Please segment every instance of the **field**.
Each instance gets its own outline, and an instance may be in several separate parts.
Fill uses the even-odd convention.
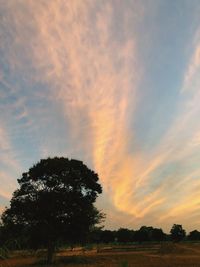
[[[112,267],[153,267],[171,267],[175,266],[200,267],[200,244],[190,243],[175,244],[169,243],[162,244],[152,244],[140,245],[120,246],[118,245],[106,246],[96,249],[86,249],[77,248],[72,251],[65,249],[58,251],[56,254],[53,266],[65,267],[101,267],[105,266]],[[45,251],[32,252],[24,251],[16,251],[11,253],[9,258],[5,260],[0,260],[0,267],[29,267],[27,266],[37,267],[48,266],[45,262]]]

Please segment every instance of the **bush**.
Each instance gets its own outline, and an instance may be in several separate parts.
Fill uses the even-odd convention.
[[[120,267],[128,267],[128,262],[126,261],[122,261],[119,266]]]
[[[8,250],[5,246],[4,247],[0,247],[0,259],[4,259],[3,260],[8,258],[9,251]]]

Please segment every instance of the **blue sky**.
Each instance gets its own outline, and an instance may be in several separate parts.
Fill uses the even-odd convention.
[[[8,203],[13,191],[17,188],[17,178],[37,161],[48,156],[64,156],[83,160],[88,166],[98,172],[104,192],[96,204],[108,215],[104,226],[110,228],[127,227],[135,229],[144,224],[164,228],[167,232],[173,223],[182,223],[188,231],[195,228],[199,229],[200,203],[200,125],[199,121],[200,113],[200,2],[196,0],[187,1],[181,0],[168,1],[160,0],[121,1],[117,0],[99,1],[88,0],[80,1],[46,0],[30,1],[16,0],[12,1],[0,0],[0,178],[0,207],[2,211]]]

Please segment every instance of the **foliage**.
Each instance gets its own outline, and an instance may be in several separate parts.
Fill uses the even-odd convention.
[[[41,244],[48,247],[49,257],[49,261],[52,261],[52,257],[56,242],[59,238],[68,240],[68,242],[83,242],[92,226],[100,222],[104,215],[96,209],[93,205],[97,197],[102,191],[101,185],[98,182],[98,175],[80,161],[72,159],[54,157],[56,158],[43,159],[31,168],[27,172],[22,174],[22,177],[18,181],[20,188],[14,192],[10,204],[10,208],[6,209],[2,216],[3,225],[12,232],[25,233],[29,234],[32,245],[36,247]]]
[[[1,247],[0,248],[0,259],[4,259],[3,260],[8,258],[9,256],[9,251],[7,247],[5,246]]]
[[[135,231],[124,228],[120,228],[116,233],[116,237],[118,242],[132,242],[134,239],[134,232]]]
[[[166,240],[166,235],[163,231],[162,229],[154,228],[153,228],[151,233],[151,237],[152,241],[158,241],[160,242]]]
[[[171,239],[175,242],[179,242],[185,238],[186,234],[185,230],[182,227],[182,225],[176,224],[174,224],[171,229],[170,231],[171,235]]]
[[[102,243],[113,243],[115,240],[115,231],[107,230],[103,230],[102,232],[101,230],[101,234],[100,238]]]
[[[135,237],[134,239],[138,242],[150,241],[153,239],[151,239],[153,227],[142,226],[139,230],[135,232]]]
[[[135,231],[131,229],[124,228],[120,228],[116,231],[117,230],[103,230],[100,228],[95,228],[91,233],[90,238],[90,242],[97,243],[112,243],[116,241],[120,243],[143,242],[152,241],[159,242],[164,241],[167,239],[167,235],[164,233],[162,229],[154,228],[150,226],[142,226],[140,229]]]
[[[196,230],[192,231],[191,231],[188,236],[188,238],[187,236],[188,240],[195,241],[199,241],[200,239],[200,232]]]
[[[128,263],[125,259],[125,261],[122,261],[119,266],[120,267],[128,267]]]

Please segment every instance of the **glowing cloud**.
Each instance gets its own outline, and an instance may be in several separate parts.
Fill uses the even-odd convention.
[[[19,173],[41,157],[46,156],[63,155],[82,159],[98,172],[105,194],[102,200],[109,219],[108,225],[117,226],[110,223],[111,215],[120,223],[124,222],[120,216],[125,216],[129,226],[147,223],[163,226],[174,223],[174,219],[181,219],[185,211],[191,216],[198,213],[200,192],[198,179],[200,172],[198,165],[199,160],[200,128],[198,121],[200,114],[199,100],[200,96],[200,48],[199,29],[195,34],[192,50],[185,73],[181,78],[182,86],[178,88],[176,108],[173,112],[173,118],[165,131],[158,139],[149,133],[149,139],[156,139],[151,147],[146,151],[138,141],[138,135],[147,146],[148,140],[143,137],[136,122],[148,103],[158,106],[160,99],[155,98],[156,90],[152,91],[145,99],[145,91],[149,84],[141,85],[150,71],[146,66],[156,66],[156,59],[151,60],[151,51],[155,50],[158,57],[169,49],[156,42],[157,19],[151,26],[147,25],[160,8],[142,1],[106,1],[80,0],[69,1],[57,0],[51,1],[39,0],[19,1],[5,2],[1,3],[3,12],[2,29],[3,42],[0,48],[3,52],[2,63],[5,69],[0,74],[2,88],[0,95],[9,111],[5,118],[0,116],[3,126],[8,120],[8,127],[0,127],[0,150],[10,152],[1,154],[1,161],[13,168],[12,174],[5,168],[0,173],[0,181],[9,181],[0,191],[1,196],[8,197],[15,183],[12,178],[14,173]],[[163,82],[160,77],[156,77],[158,88]],[[153,114],[145,114],[147,120]],[[145,54],[150,63],[144,61]],[[162,50],[157,52],[159,44]],[[156,125],[162,122],[162,116]],[[171,112],[166,110],[164,116]]]
[[[84,4],[80,1],[75,1],[68,4],[61,1],[56,1],[49,4],[45,9],[42,2],[35,5],[35,2],[28,3],[30,8],[36,9],[34,20],[34,26],[37,27],[37,35],[33,41],[41,45],[32,47],[32,59],[34,64],[42,75],[39,78],[50,85],[52,98],[57,101],[62,103],[64,112],[67,120],[70,125],[71,135],[71,140],[74,146],[79,147],[79,151],[91,162],[100,176],[106,191],[112,190],[111,196],[117,208],[126,211],[128,203],[130,205],[128,197],[122,202],[121,198],[126,194],[132,183],[133,172],[132,167],[133,161],[128,154],[129,140],[133,134],[128,132],[128,123],[134,103],[134,94],[138,81],[138,74],[136,74],[135,62],[136,58],[134,44],[134,40],[129,39],[125,40],[119,45],[112,37],[111,25],[113,13],[113,7],[108,3],[102,7],[102,10],[96,12],[96,18],[91,18],[91,11],[94,7],[93,1],[86,1]]]

